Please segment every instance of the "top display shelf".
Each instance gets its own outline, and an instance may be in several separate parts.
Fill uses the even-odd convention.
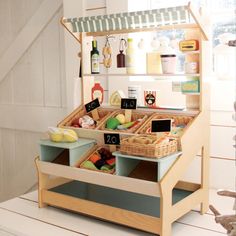
[[[119,34],[137,32],[142,31],[146,31],[169,30],[178,29],[199,28],[203,35],[206,40],[208,39],[207,32],[202,21],[200,13],[189,3],[188,5],[182,6],[165,8],[141,11],[120,13],[114,14],[94,16],[83,17],[75,18],[62,18],[61,22],[68,31],[81,43],[80,34],[84,32],[89,36],[101,36],[113,34]]]

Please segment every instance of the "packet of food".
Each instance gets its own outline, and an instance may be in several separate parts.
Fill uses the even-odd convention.
[[[54,127],[49,127],[48,129],[50,140],[54,142],[74,142],[78,141],[78,137],[75,131],[71,129],[67,129]]]

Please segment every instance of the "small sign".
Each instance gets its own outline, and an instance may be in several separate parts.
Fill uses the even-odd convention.
[[[121,101],[121,109],[136,109],[137,103],[137,99],[133,98],[122,98]]]
[[[101,106],[100,105],[98,98],[96,98],[96,99],[86,104],[85,103],[85,108],[87,113],[90,112],[95,109]]]
[[[151,127],[151,132],[170,132],[171,130],[171,119],[158,119],[156,120],[152,120]]]
[[[117,133],[104,133],[104,143],[108,145],[120,145],[120,135]]]

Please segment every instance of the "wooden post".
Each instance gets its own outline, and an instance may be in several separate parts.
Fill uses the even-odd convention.
[[[116,145],[109,145],[109,149],[111,153],[116,151]]]
[[[48,205],[43,202],[43,196],[42,191],[46,189],[47,182],[48,180],[48,176],[47,174],[43,174],[40,170],[39,168],[40,168],[38,164],[39,158],[38,156],[35,160],[36,168],[37,166],[38,180],[38,204],[39,208],[42,208],[47,206]]]
[[[160,200],[160,211],[161,227],[161,231],[160,236],[171,236],[172,228],[171,214],[172,210],[172,191],[167,185],[163,186],[160,182],[161,195]]]
[[[92,110],[91,114],[92,113],[93,120],[94,119],[96,121],[100,119],[99,114],[97,109],[93,109],[95,110]]]
[[[132,114],[132,110],[126,109],[125,112],[125,121],[128,122],[126,123],[131,122]]]
[[[208,210],[209,206],[209,168],[210,162],[209,153],[209,149],[208,145],[204,145],[202,148],[201,155],[202,153],[201,164],[201,186],[204,192],[203,195],[204,195],[203,200],[201,204],[200,209],[201,214],[205,214]]]

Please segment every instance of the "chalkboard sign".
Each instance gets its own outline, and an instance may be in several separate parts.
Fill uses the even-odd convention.
[[[96,98],[96,99],[86,104],[85,103],[85,108],[87,113],[101,106],[100,105],[98,98]]]
[[[104,143],[108,145],[120,145],[120,135],[117,133],[104,133]]]
[[[151,127],[151,132],[170,132],[171,130],[171,119],[158,119],[156,120],[152,120]]]
[[[121,109],[136,109],[137,103],[137,99],[133,98],[122,98],[121,101]]]

